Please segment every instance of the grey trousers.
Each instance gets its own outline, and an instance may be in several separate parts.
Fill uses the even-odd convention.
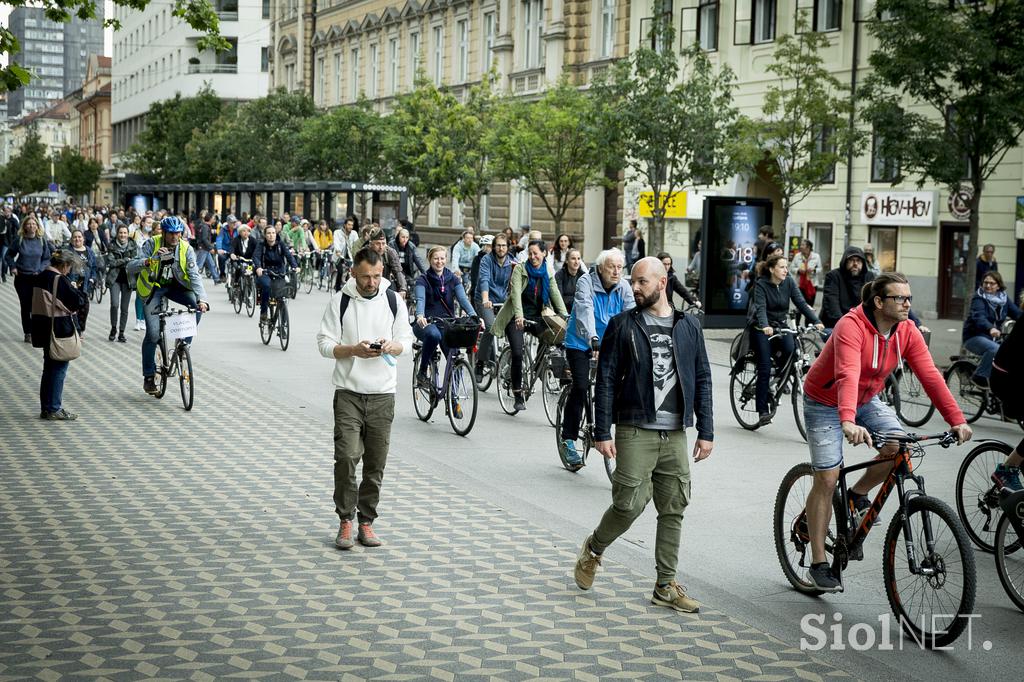
[[[119,332],[124,332],[128,317],[131,298],[131,290],[127,282],[123,283],[114,282],[110,287],[110,323],[112,329],[117,328]]]

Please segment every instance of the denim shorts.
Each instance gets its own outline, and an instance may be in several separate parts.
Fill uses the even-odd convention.
[[[819,471],[834,469],[843,464],[843,448],[844,438],[837,407],[830,407],[814,400],[805,394],[804,399],[804,418],[813,469]],[[856,410],[855,423],[865,428],[873,434],[906,434],[893,409],[885,404],[876,396]]]

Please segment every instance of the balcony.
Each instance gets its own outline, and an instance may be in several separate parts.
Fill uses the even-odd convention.
[[[237,64],[226,64],[204,63],[195,64],[189,63],[187,71],[188,74],[236,74],[238,70]]]
[[[234,11],[217,11],[217,15],[220,21],[226,22],[233,21],[238,21],[239,17],[238,10]]]

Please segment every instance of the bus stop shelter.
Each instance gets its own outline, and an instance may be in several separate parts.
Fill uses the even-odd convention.
[[[405,186],[343,181],[297,181],[292,182],[163,184],[127,184],[122,187],[122,199],[126,208],[135,205],[143,205],[148,208],[166,208],[181,214],[189,215],[200,210],[219,209],[221,213],[257,213],[269,217],[287,212],[299,214],[311,220],[325,219],[330,224],[337,218],[356,213],[356,196],[370,194],[374,208],[375,218],[380,219],[379,207],[387,207],[389,216],[396,220],[408,218],[408,192]],[[338,199],[345,198],[343,211],[338,212]]]

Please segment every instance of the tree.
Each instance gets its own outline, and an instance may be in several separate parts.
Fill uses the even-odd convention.
[[[970,246],[976,250],[979,242],[979,209],[985,185],[1010,149],[1017,147],[1024,126],[1024,4],[1013,0],[990,0],[986,2],[938,4],[927,0],[878,0],[879,19],[871,21],[868,28],[879,44],[869,59],[873,72],[866,81],[863,95],[868,104],[862,117],[873,126],[878,137],[878,152],[899,164],[894,183],[916,174],[918,187],[930,180],[957,191],[965,181],[971,187]],[[977,259],[968,257],[965,298],[973,291]]]
[[[415,199],[413,203],[413,219],[415,223],[431,201],[449,194],[455,182],[451,170],[451,164],[445,163],[444,158],[448,152],[441,142],[446,136],[442,131],[451,119],[449,111],[457,105],[457,100],[449,93],[441,91],[420,72],[417,77],[414,89],[400,96],[393,112],[384,143],[385,157],[396,181],[404,185]]]
[[[683,51],[682,78],[677,54],[666,46],[658,50],[643,46],[614,67],[608,79],[598,83],[595,89],[607,108],[616,112],[617,125],[612,128],[620,135],[626,166],[634,177],[641,178],[653,192],[652,221],[647,238],[648,252],[658,252],[664,248],[665,215],[674,194],[688,187],[719,184],[752,164],[753,150],[744,122],[733,103],[734,75],[727,66],[715,71],[705,53],[696,46]],[[674,44],[672,26],[666,22],[656,22],[654,30],[661,36],[656,45],[669,46]]]
[[[8,177],[12,190],[16,194],[28,194],[45,190],[51,180],[50,167],[50,160],[46,147],[42,143],[37,132],[32,128],[27,136],[17,155],[11,158],[8,164]]]
[[[146,125],[128,152],[127,165],[131,169],[165,183],[186,182],[191,180],[189,161],[185,153],[186,146],[195,136],[204,137],[211,133],[213,125],[223,113],[225,106],[207,82],[193,97],[183,97],[177,92],[174,98],[152,103],[146,117]]]
[[[173,16],[180,18],[194,29],[205,34],[197,42],[197,47],[201,50],[207,49],[222,50],[230,49],[230,43],[220,36],[218,17],[210,0],[173,0]],[[11,7],[33,6],[42,8],[47,18],[57,23],[68,23],[73,15],[83,20],[96,18],[97,0],[8,0],[5,4]],[[0,56],[5,57],[5,64],[0,67],[0,92],[12,91],[28,84],[32,74],[12,59],[20,50],[20,45],[12,32],[5,26],[0,26]],[[142,12],[152,0],[113,0],[114,5]],[[118,19],[111,17],[105,19],[104,26],[119,29],[121,25]]]
[[[56,181],[63,185],[68,195],[77,198],[93,191],[97,186],[103,167],[101,162],[83,157],[78,150],[65,146],[62,150],[56,162],[55,171]]]
[[[555,234],[559,234],[566,212],[589,188],[608,184],[606,172],[620,157],[614,144],[609,144],[612,137],[609,128],[611,121],[601,103],[562,79],[558,84],[545,91],[540,99],[534,102],[513,102],[493,127],[496,132],[495,152],[503,177],[518,179],[520,185],[538,197],[553,220]]]
[[[385,181],[386,165],[382,145],[388,121],[375,112],[367,100],[362,99],[354,105],[338,107],[321,115],[313,116],[304,120],[298,134],[297,166],[293,175],[311,180],[323,179],[361,181]]]
[[[829,44],[828,35],[809,30],[802,14],[798,14],[797,35],[784,35],[777,41],[772,61],[766,69],[778,79],[766,88],[761,120],[757,124],[759,144],[769,162],[766,166],[769,178],[779,189],[782,198],[783,230],[788,231],[792,207],[831,179],[838,164],[863,147],[866,139],[863,131],[848,124],[853,108],[853,100],[850,92],[824,65],[820,50]]]

